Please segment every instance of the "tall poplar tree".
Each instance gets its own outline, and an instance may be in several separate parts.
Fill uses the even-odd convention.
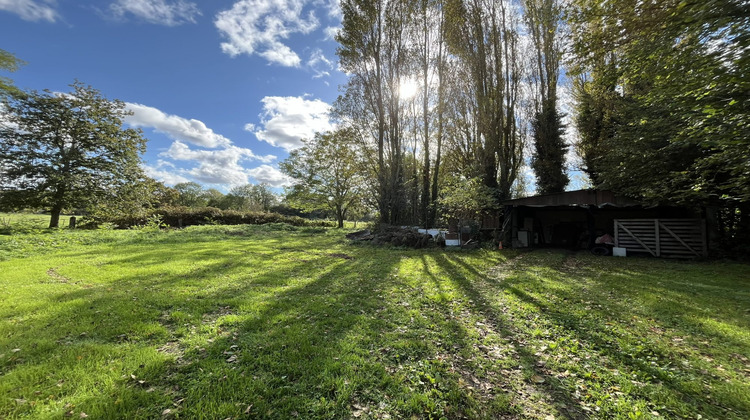
[[[473,144],[476,163],[476,172],[468,175],[481,177],[485,186],[495,191],[497,202],[510,197],[512,186],[516,179],[522,162],[523,139],[519,136],[517,124],[517,113],[522,76],[519,55],[518,17],[509,1],[489,0],[446,0],[446,37],[450,52],[455,55],[468,74],[470,93],[468,107],[463,110],[469,112],[474,128],[464,132]]]
[[[376,179],[376,189],[375,194],[381,221],[390,224],[399,224],[406,221],[409,213],[406,203],[404,155],[406,151],[403,135],[403,112],[399,90],[403,78],[407,76],[408,54],[406,31],[411,22],[413,5],[411,0],[345,0],[340,3],[343,13],[342,28],[336,38],[340,45],[337,51],[342,69],[351,75],[343,96],[337,103],[338,113],[344,115],[369,134],[366,138],[373,138],[374,160],[373,175]]]
[[[562,192],[569,181],[565,168],[565,157],[568,147],[564,139],[564,127],[561,113],[558,109],[558,96],[557,91],[562,53],[562,41],[560,37],[560,28],[562,17],[562,9],[557,0],[524,0],[524,19],[528,28],[534,53],[533,78],[535,83],[534,108],[534,115],[532,123],[532,132],[534,148],[531,164],[537,179],[537,190],[543,194]]]

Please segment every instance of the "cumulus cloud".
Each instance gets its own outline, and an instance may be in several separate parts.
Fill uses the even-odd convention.
[[[259,162],[267,164],[278,158],[272,155],[257,156],[251,149],[235,146],[231,140],[213,131],[200,121],[167,114],[155,108],[139,104],[126,103],[127,110],[133,111],[133,115],[126,117],[125,122],[131,126],[152,129],[174,140],[168,149],[158,154],[161,158],[155,166],[144,165],[144,169],[149,176],[170,185],[188,181],[193,181],[220,186],[233,186],[247,184],[253,172],[244,166],[249,162]],[[269,179],[274,179],[269,175]]]
[[[180,171],[175,168],[174,165],[166,165],[170,169],[165,169],[162,167],[163,163],[161,160],[159,164],[155,166],[143,165],[143,168],[146,175],[152,178],[162,182],[166,185],[174,186],[179,183],[188,182],[189,180],[185,177],[179,174]]]
[[[172,1],[162,0],[118,0],[110,5],[110,9],[115,16],[121,18],[129,14],[151,23],[169,26],[174,26],[186,23],[196,23],[196,17],[202,14],[195,3],[187,2],[183,0]]]
[[[293,180],[274,167],[269,165],[262,165],[258,167],[250,170],[249,169],[248,174],[259,183],[265,183],[275,187],[290,186]]]
[[[316,132],[324,132],[334,128],[329,118],[330,105],[320,100],[308,100],[303,97],[266,97],[262,100],[264,112],[261,116],[263,128],[253,131],[257,138],[270,144],[290,151],[302,146],[301,140],[312,138]]]
[[[228,146],[232,144],[230,140],[207,127],[203,122],[195,119],[188,119],[174,115],[167,114],[156,108],[134,103],[127,103],[126,108],[134,114],[125,118],[125,122],[132,126],[142,128],[152,128],[158,132],[165,134],[174,140],[184,141],[198,146],[209,147],[213,148],[223,146]]]
[[[5,11],[17,14],[23,19],[29,21],[38,21],[43,20],[54,23],[59,16],[55,8],[56,0],[0,0],[0,11]]]
[[[220,12],[216,17],[215,24],[217,28],[228,41],[221,44],[222,51],[234,57],[243,54],[253,55],[257,54],[263,57],[271,63],[289,67],[299,67],[301,63],[300,57],[287,45],[283,41],[287,39],[293,34],[308,34],[317,28],[319,23],[313,12],[305,13],[306,0],[241,0],[236,2],[231,9]]]
[[[161,153],[160,156],[177,161],[189,162],[195,164],[193,168],[184,170],[184,175],[203,183],[233,186],[247,184],[251,172],[243,166],[242,162],[255,160],[267,163],[277,158],[271,155],[263,156],[257,156],[249,149],[232,146],[216,150],[200,150],[192,149],[187,145],[179,141],[174,141],[167,151]]]
[[[268,163],[276,159],[274,155],[259,156],[255,155],[250,149],[242,148],[232,145],[216,150],[196,150],[179,141],[174,141],[168,150],[160,155],[176,160],[185,161],[197,161],[201,163],[219,167],[224,166],[228,167],[234,165],[243,160],[256,160],[261,162]]]

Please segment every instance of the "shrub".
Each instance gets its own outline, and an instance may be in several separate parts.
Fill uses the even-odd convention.
[[[330,221],[305,219],[297,216],[287,216],[276,213],[254,212],[245,212],[233,210],[223,210],[212,207],[200,207],[196,208],[176,206],[152,209],[143,216],[126,216],[122,217],[87,219],[83,224],[93,227],[106,223],[112,223],[119,228],[128,228],[147,225],[151,221],[157,219],[165,226],[172,227],[181,227],[197,225],[209,225],[213,224],[224,225],[238,225],[243,224],[258,225],[274,223],[279,223],[303,227],[331,227],[335,225]]]

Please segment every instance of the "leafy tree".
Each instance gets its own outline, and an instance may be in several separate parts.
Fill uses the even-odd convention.
[[[280,200],[277,194],[272,190],[270,185],[265,183],[264,183],[254,185],[254,199],[255,201],[262,211],[267,212],[271,211],[272,207],[278,204]]]
[[[92,87],[75,82],[70,93],[36,92],[17,92],[5,104],[5,113],[0,121],[0,205],[6,208],[45,207],[51,212],[50,227],[58,227],[60,214],[66,207],[91,207],[111,197],[134,181],[143,178],[140,155],[145,151],[146,141],[138,130],[123,128],[123,118],[128,115],[123,102],[108,100]]]
[[[222,192],[214,188],[210,188],[210,189],[203,191],[202,196],[205,201],[207,206],[212,207],[221,208],[221,204],[225,196]]]
[[[750,104],[747,98],[750,91],[750,11],[745,0],[664,0],[660,1],[616,0],[606,2],[575,0],[569,14],[574,36],[575,69],[579,79],[576,123],[583,142],[579,148],[596,184],[653,203],[666,201],[691,206],[708,206],[718,209],[717,222],[728,246],[746,244],[750,238]]]
[[[557,90],[563,46],[561,40],[560,26],[562,18],[562,8],[557,0],[524,0],[524,16],[529,32],[534,52],[532,71],[535,88],[534,107],[534,115],[532,123],[532,133],[534,144],[534,152],[531,162],[531,166],[537,176],[537,187],[540,193],[544,194],[562,192],[569,181],[565,168],[565,157],[568,147],[563,138],[564,133],[563,116],[557,109]]]
[[[564,125],[562,121],[562,114],[552,105],[541,106],[536,113],[532,122],[532,132],[534,143],[534,153],[531,159],[531,166],[536,176],[537,182],[537,189],[540,194],[563,192],[569,181],[565,168],[565,159],[568,147],[564,139]]]
[[[231,209],[247,211],[258,211],[269,212],[273,206],[277,205],[279,200],[268,184],[246,184],[239,186],[233,187],[230,191],[224,198],[224,206]]]
[[[410,54],[410,41],[407,36],[410,25],[414,22],[415,2],[411,0],[342,0],[341,5],[343,14],[342,27],[336,38],[340,45],[337,51],[342,69],[351,75],[344,92],[337,102],[338,111],[365,134],[364,139],[368,142],[366,152],[370,158],[368,162],[375,180],[374,193],[381,221],[388,224],[399,224],[407,221],[411,213],[407,207],[404,160],[406,149],[403,129],[404,111],[398,87],[404,78],[409,76]]]
[[[177,205],[188,207],[205,207],[208,203],[208,199],[203,188],[200,184],[190,181],[192,182],[185,182],[176,184],[173,188],[177,191],[178,195],[176,202]]]
[[[581,122],[595,122],[578,126],[590,138],[602,140],[599,162],[599,184],[651,201],[669,200],[688,204],[709,203],[726,204],[750,201],[750,173],[747,169],[750,146],[750,102],[746,99],[750,86],[747,69],[750,64],[750,10],[744,0],[671,0],[655,1],[619,0],[606,2],[575,0],[570,15],[574,33],[577,71],[589,81],[583,100],[593,99],[580,110],[585,115]],[[597,119],[603,121],[605,125],[596,124]]]
[[[109,197],[105,200],[101,200],[97,205],[89,210],[85,218],[94,224],[105,222],[112,222],[123,219],[128,220],[135,220],[145,218],[148,214],[149,210],[167,205],[172,205],[176,197],[176,192],[162,183],[145,176],[137,179],[133,179],[118,190],[111,192]]]
[[[453,176],[446,179],[439,202],[442,214],[446,217],[458,219],[459,221],[478,220],[481,214],[488,211],[493,211],[498,209],[499,205],[496,200],[496,192],[492,189],[484,184],[483,180],[479,177],[468,178],[463,176]]]
[[[10,72],[14,72],[24,63],[12,54],[0,48],[0,70],[5,70]],[[14,93],[18,93],[17,89],[9,78],[5,77],[0,77],[0,97],[5,94]]]
[[[349,209],[361,200],[364,187],[361,164],[357,159],[355,133],[352,129],[339,129],[331,133],[317,134],[310,140],[305,140],[302,148],[292,151],[287,159],[280,164],[281,171],[297,181],[287,191],[286,199],[292,205],[306,211],[325,209],[333,211],[338,223],[338,227],[342,228]]]
[[[462,67],[468,74],[464,76],[467,84],[463,93],[465,106],[459,110],[469,124],[459,131],[467,147],[463,151],[473,154],[470,164],[462,172],[470,177],[481,176],[485,186],[496,192],[496,202],[510,197],[512,187],[522,163],[523,139],[519,136],[517,112],[523,72],[519,48],[518,17],[512,2],[505,0],[445,0],[446,24],[446,38],[449,51],[456,56]],[[458,125],[466,124],[457,120]]]

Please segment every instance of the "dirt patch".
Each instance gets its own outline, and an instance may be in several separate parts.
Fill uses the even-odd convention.
[[[58,273],[56,268],[51,268],[47,271],[47,275],[51,277],[53,279],[61,283],[64,283],[68,284],[73,283],[70,279]]]
[[[51,268],[45,273],[56,282],[60,283],[77,285],[84,288],[90,288],[94,286],[88,284],[84,284],[79,281],[74,281],[67,277],[62,275],[58,272],[58,268]]]
[[[327,254],[327,256],[335,258],[339,258],[347,260],[351,260],[355,258],[346,254],[340,253],[329,253],[331,254]]]

